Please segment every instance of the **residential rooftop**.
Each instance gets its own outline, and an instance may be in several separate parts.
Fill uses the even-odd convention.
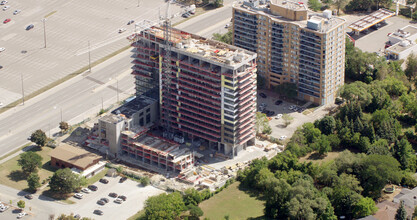
[[[268,3],[266,1],[258,0],[244,0],[241,4],[237,4],[232,7],[253,14],[258,14],[270,17],[274,20],[280,22],[286,22],[296,24],[303,28],[308,28],[314,31],[321,33],[325,33],[342,24],[347,20],[339,17],[333,16],[329,10],[325,10],[323,13],[319,13],[312,11],[308,10],[308,7],[301,2],[290,1],[286,0],[273,0]],[[314,26],[309,24],[314,23]]]
[[[178,50],[183,51],[187,53],[193,54],[194,56],[204,58],[221,64],[235,67],[236,66],[240,66],[244,64],[249,60],[256,58],[256,53],[249,51],[221,42],[209,39],[193,34],[189,33],[173,28],[172,28],[170,41],[173,43],[172,50]],[[164,34],[164,27],[158,26],[154,26],[145,30],[145,31],[153,35],[157,38],[161,39],[165,39]]]
[[[113,115],[116,115],[116,118],[118,117],[117,115],[121,115],[127,118],[132,118],[133,114],[150,105],[158,101],[154,99],[146,96],[138,96],[127,103],[121,106],[113,111],[112,112]],[[107,117],[101,120],[110,120],[109,122],[113,122],[111,120],[113,120],[112,117],[115,118],[114,116],[109,115],[108,119]],[[116,120],[118,120],[117,119],[113,119]]]

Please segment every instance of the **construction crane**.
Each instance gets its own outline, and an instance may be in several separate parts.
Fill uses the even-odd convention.
[[[162,69],[161,75],[162,73],[164,77],[161,76],[163,91],[165,90],[167,96],[171,96],[171,41],[170,43],[172,27],[171,25],[171,21],[169,17],[169,12],[170,4],[168,0],[167,4],[167,8],[165,16],[164,25],[164,29],[165,51],[165,56],[163,56]],[[165,98],[163,104],[165,106],[165,110],[163,115],[165,120],[164,121],[166,136],[169,139],[173,139],[174,135],[172,131],[171,120],[170,122],[171,110],[172,104],[170,98]]]

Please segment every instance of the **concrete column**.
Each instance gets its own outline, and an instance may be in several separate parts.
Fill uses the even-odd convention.
[[[221,152],[220,151],[221,147],[221,143],[219,142],[218,141],[217,151]]]

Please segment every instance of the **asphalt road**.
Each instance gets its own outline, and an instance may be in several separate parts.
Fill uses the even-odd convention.
[[[52,130],[51,135],[57,130],[61,115],[60,113],[62,108],[63,120],[75,124],[90,116],[98,113],[103,102],[104,108],[116,102],[117,90],[117,81],[114,77],[118,78],[118,82],[120,101],[123,97],[127,97],[134,92],[134,83],[133,76],[129,74],[132,63],[131,52],[127,51],[119,55],[94,68],[92,73],[80,75],[26,102],[4,113],[0,114],[0,156],[5,154],[28,142],[27,137],[34,131],[38,129],[43,129],[49,136],[49,131]],[[219,24],[218,20],[222,21],[226,9],[231,11],[231,7],[227,7],[232,3],[226,1],[226,6],[222,8],[207,13],[209,17],[202,17],[198,16],[183,23],[186,30],[192,30],[197,33]],[[209,19],[213,17],[222,17],[222,19]],[[106,50],[107,45],[102,48]]]
[[[8,4],[10,8],[4,11],[0,9],[0,46],[7,49],[0,53],[0,63],[3,67],[0,71],[0,101],[6,105],[18,99],[21,95],[21,77],[23,76],[25,94],[29,94],[40,89],[45,86],[88,65],[88,44],[90,41],[91,63],[107,55],[128,44],[126,37],[134,32],[135,24],[127,25],[128,21],[132,19],[138,22],[145,19],[157,22],[159,10],[163,16],[167,5],[164,0],[121,0],[117,1],[111,0],[59,0],[51,1],[47,0],[23,1],[10,0]],[[171,4],[170,10],[173,15],[183,9],[179,5]],[[24,30],[29,24],[33,24],[34,28],[30,30]],[[18,14],[13,16],[13,11],[17,9],[22,11]],[[119,28],[125,28],[126,32],[118,33]],[[3,21],[8,18],[12,20],[4,25]],[[46,49],[44,41],[44,33],[46,33]],[[46,16],[46,22],[40,21]]]

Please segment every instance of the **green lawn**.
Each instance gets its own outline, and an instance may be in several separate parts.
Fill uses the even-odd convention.
[[[18,166],[17,161],[20,157],[19,155],[0,165],[0,176],[3,178],[0,178],[0,184],[6,185],[19,190],[27,189],[26,175],[21,172],[20,166]],[[56,169],[49,165],[50,158],[49,153],[52,149],[48,147],[44,147],[41,149],[37,148],[39,147],[35,147],[30,150],[39,154],[42,158],[42,166],[40,170],[39,168],[38,174],[40,177],[40,182],[46,179],[53,174]]]
[[[105,176],[107,172],[108,168],[106,167],[105,166],[104,170],[99,173],[88,179],[87,178],[87,183],[88,185],[93,184]]]
[[[199,205],[204,212],[204,216],[199,219],[208,218],[212,220],[223,219],[225,215],[229,215],[230,219],[246,219],[250,218],[263,219],[263,214],[264,202],[249,194],[243,191],[238,188],[240,182],[235,182],[227,188],[221,192],[215,195],[211,198],[203,202]]]
[[[145,212],[145,211],[143,208],[142,210],[138,212],[134,215],[127,219],[128,220],[138,220],[143,219]]]

